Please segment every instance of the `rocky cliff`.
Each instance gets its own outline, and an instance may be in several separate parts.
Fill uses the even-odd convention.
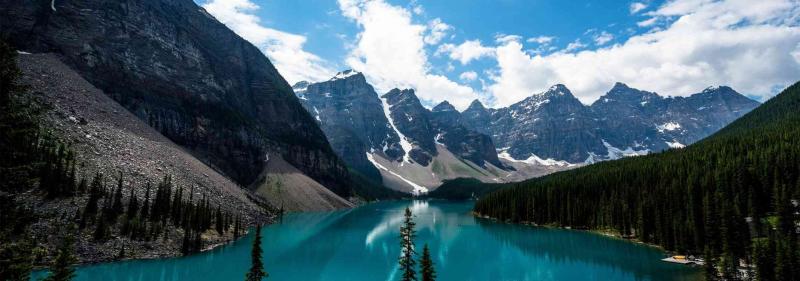
[[[351,71],[340,72],[329,80],[316,83],[300,82],[293,86],[295,92],[308,112],[312,114],[322,129],[335,152],[352,168],[380,183],[381,179],[379,172],[365,156],[368,151],[380,153],[387,158],[396,160],[402,158],[405,153],[400,145],[399,137],[389,124],[383,109],[382,103],[372,86],[367,83],[363,74]]]
[[[179,186],[188,193],[190,189],[195,191],[195,198],[207,197],[211,206],[219,206],[225,212],[241,216],[245,224],[272,222],[274,212],[270,212],[267,202],[197,159],[180,146],[163,136],[85,80],[52,54],[26,54],[19,57],[19,66],[23,74],[21,83],[30,87],[29,93],[48,109],[42,119],[42,126],[76,152],[77,161],[81,164],[77,174],[88,180],[98,172],[106,176],[107,184],[112,185],[120,174],[124,175],[123,192],[126,203],[131,195],[136,196],[140,202],[145,201],[148,183],[155,185],[168,175],[173,179],[176,194]],[[182,232],[173,225],[167,225],[163,231],[163,239],[128,239],[115,229],[111,238],[99,241],[92,238],[93,227],[80,231],[76,237],[76,253],[81,263],[90,263],[128,258],[151,258],[181,255]],[[30,229],[34,240],[51,253],[56,251],[58,238],[65,233],[63,222],[65,218],[77,224],[75,216],[84,210],[88,195],[84,193],[72,197],[51,199],[43,199],[40,191],[32,190],[15,195],[15,200],[28,208],[38,219]],[[204,246],[218,245],[234,239],[233,234],[219,235],[212,230],[204,234]],[[120,248],[124,245],[127,255],[120,256]]]
[[[305,174],[342,196],[349,196],[347,169],[330,147],[323,133],[293,94],[290,87],[270,62],[257,48],[234,33],[190,0],[112,1],[93,0],[81,1],[55,1],[53,7],[46,1],[2,0],[0,4],[0,33],[19,49],[30,52],[53,52],[89,81],[152,127],[242,185],[252,184],[264,168],[268,153],[277,154]]]
[[[533,95],[508,107],[496,109],[486,108],[478,101],[473,102],[461,115],[463,124],[477,131],[488,133],[493,139],[501,154],[510,159],[525,159],[556,163],[563,161],[574,163],[587,163],[655,152],[671,148],[680,148],[706,137],[758,106],[758,102],[752,100],[725,86],[708,88],[697,94],[686,97],[664,97],[654,93],[631,88],[621,83],[616,83],[610,91],[589,106],[581,104],[564,85],[555,85],[545,92]]]

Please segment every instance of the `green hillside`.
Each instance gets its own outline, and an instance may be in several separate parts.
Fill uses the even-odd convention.
[[[578,228],[613,230],[624,236],[659,245],[668,250],[711,257],[707,267],[708,278],[722,277],[733,279],[742,277],[737,268],[739,261],[756,264],[753,271],[762,280],[800,280],[800,256],[797,235],[798,209],[796,200],[800,198],[800,84],[795,84],[761,106],[710,137],[684,149],[601,163],[524,182],[487,195],[477,202],[475,209],[477,213],[506,221],[567,226]]]

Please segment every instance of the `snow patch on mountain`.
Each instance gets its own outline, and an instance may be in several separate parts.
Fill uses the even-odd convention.
[[[543,159],[534,154],[533,154],[528,158],[523,160],[519,160],[514,158],[507,152],[507,148],[503,149],[498,154],[498,158],[513,162],[522,163],[533,165],[553,166],[570,167],[575,166],[575,164],[570,163],[566,161],[560,160],[556,160],[551,158]]]
[[[368,160],[377,168],[393,175],[411,186],[413,189],[412,193],[415,195],[423,194],[428,192],[428,188],[424,187],[413,182],[407,179],[385,167],[376,161],[372,153],[367,152],[366,155]]]
[[[648,149],[640,150],[636,150],[630,147],[628,147],[624,150],[615,147],[604,140],[602,140],[603,145],[605,146],[608,152],[607,155],[607,160],[616,160],[624,157],[637,156],[646,155],[651,151]],[[590,153],[590,157],[592,156]]]
[[[678,123],[672,122],[668,122],[660,125],[657,125],[656,128],[660,133],[662,133],[666,131],[673,131],[681,128],[681,125]]]
[[[330,81],[340,80],[341,79],[345,79],[352,76],[360,74],[360,72],[358,72],[351,70],[345,70],[347,71],[338,72],[335,76],[330,79]]]
[[[382,107],[389,124],[394,131],[399,136],[401,148],[403,149],[404,153],[403,159],[403,163],[410,162],[410,152],[413,148],[413,145],[406,139],[405,135],[400,132],[397,128],[391,115],[391,111],[390,106],[388,103],[387,98],[383,97],[379,97],[382,103]]]
[[[685,146],[685,145],[677,141],[673,141],[675,142],[665,142],[670,148],[674,148],[678,149],[686,147]]]

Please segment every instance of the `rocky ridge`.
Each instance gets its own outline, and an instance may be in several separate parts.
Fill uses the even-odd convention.
[[[205,195],[213,205],[222,206],[225,211],[242,215],[245,223],[250,224],[270,222],[273,218],[268,202],[208,166],[143,122],[101,91],[94,87],[52,54],[21,54],[18,65],[23,72],[22,82],[30,87],[31,91],[48,109],[44,122],[47,128],[62,141],[73,149],[81,166],[79,173],[85,177],[91,177],[98,172],[104,174],[110,185],[121,172],[125,179],[123,192],[126,201],[133,188],[133,194],[143,202],[145,194],[145,183],[157,184],[164,176],[171,176],[174,183],[185,188],[194,187],[197,197]],[[123,242],[126,248],[126,258],[154,258],[180,255],[182,235],[174,229],[166,231],[167,238],[153,241],[134,241],[115,236],[102,243],[95,242],[87,232],[77,238],[77,253],[81,263],[91,263],[119,259],[119,250]],[[24,193],[16,199],[31,207],[42,220],[33,225],[33,232],[46,248],[54,251],[56,246],[47,241],[56,241],[61,232],[59,218],[73,215],[85,205],[85,196],[79,196],[65,199],[45,200],[35,193]],[[218,245],[233,240],[232,236],[220,236],[210,232],[205,236],[206,246]]]
[[[347,168],[335,154],[311,115],[303,108],[287,83],[260,50],[234,33],[191,0],[170,0],[119,2],[98,0],[57,2],[30,2],[19,0],[4,0],[0,6],[0,33],[18,49],[31,53],[52,52],[83,77],[142,120],[213,168],[220,171],[240,185],[252,185],[265,168],[267,154],[279,155],[290,164],[319,183],[343,197],[352,195]]]

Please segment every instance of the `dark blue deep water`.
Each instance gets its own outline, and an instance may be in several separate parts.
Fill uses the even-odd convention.
[[[281,222],[263,228],[263,245],[266,271],[270,274],[268,280],[398,280],[397,259],[400,253],[398,239],[400,225],[404,208],[410,206],[416,217],[418,236],[416,243],[420,250],[424,243],[429,244],[440,280],[701,280],[700,270],[660,261],[664,253],[654,248],[586,232],[503,224],[476,218],[470,215],[473,202],[425,201],[377,202],[350,210],[320,213],[300,213],[287,215]],[[138,281],[155,280],[242,280],[249,265],[252,236],[248,236],[232,244],[205,253],[172,259],[130,261],[93,265],[78,268],[78,280]]]

